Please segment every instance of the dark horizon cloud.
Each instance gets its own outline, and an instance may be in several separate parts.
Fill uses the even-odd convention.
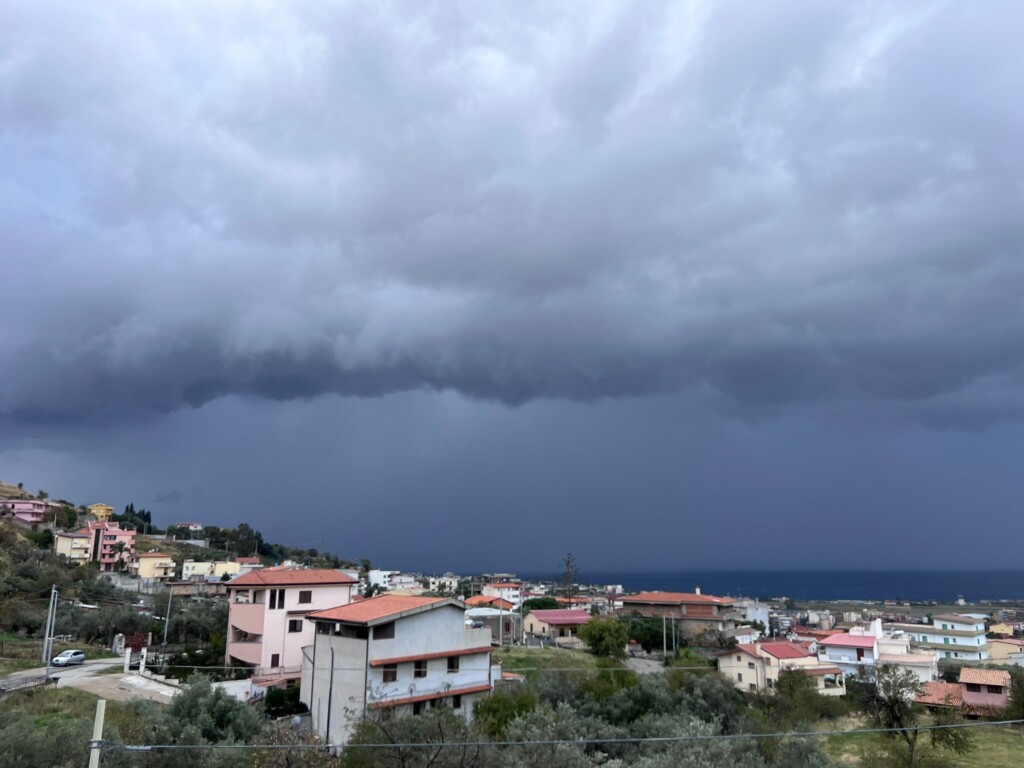
[[[538,399],[591,400],[711,390],[737,412],[819,403],[854,404],[923,424],[975,428],[1021,415],[1024,335],[1021,193],[1024,63],[1016,53],[1019,6],[848,4],[517,5],[517,11],[447,3],[416,6],[290,3],[232,6],[37,3],[0,10],[0,153],[5,313],[0,355],[10,373],[0,380],[0,418],[9,424],[78,423],[200,406],[233,393],[286,401],[332,393],[365,398],[410,391],[444,391],[516,405]]]

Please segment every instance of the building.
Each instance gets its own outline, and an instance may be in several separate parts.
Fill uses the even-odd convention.
[[[492,645],[502,645],[517,644],[522,641],[523,631],[522,616],[517,612],[491,607],[480,607],[466,609],[466,625],[471,628],[488,628],[491,633]]]
[[[923,684],[938,677],[938,654],[922,649],[911,652],[911,637],[900,630],[884,633],[880,619],[876,619],[866,627],[855,627],[848,632],[830,634],[816,639],[819,661],[839,666],[845,674],[872,679],[876,666],[887,665],[900,667],[912,671]]]
[[[536,610],[529,613],[524,620],[524,627],[527,634],[533,637],[550,639],[554,641],[556,645],[561,645],[569,647],[577,647],[583,644],[577,638],[579,628],[589,622],[592,617],[587,611],[576,609],[554,609],[550,610]]]
[[[1011,680],[1009,671],[964,667],[960,669],[959,682],[963,688],[963,702],[969,713],[973,715],[995,714],[1004,710],[1009,702]]]
[[[46,500],[32,499],[5,499],[0,501],[0,513],[12,523],[35,532],[47,526],[46,515],[58,504]]]
[[[514,605],[518,605],[522,598],[522,585],[517,582],[492,582],[485,585],[481,591],[481,595],[489,597],[497,597],[507,601]]]
[[[990,660],[1004,662],[1010,661],[1011,655],[1024,652],[1024,640],[1015,638],[988,638],[989,650],[989,656]]]
[[[90,535],[90,561],[99,563],[101,571],[107,572],[125,569],[129,567],[135,551],[135,543],[136,531],[123,529],[117,523],[97,521],[91,521],[83,528],[75,532]]]
[[[186,530],[192,534],[201,534],[203,531],[203,525],[196,522],[179,522],[173,526],[179,529]]]
[[[87,507],[87,513],[93,517],[97,522],[108,522],[114,512],[114,507],[103,504],[94,504]]]
[[[989,659],[989,644],[986,636],[985,619],[961,614],[942,614],[933,616],[931,625],[921,624],[893,624],[893,629],[905,632],[909,636],[913,647],[937,652],[945,659],[984,660]]]
[[[495,681],[501,678],[500,668],[490,665],[491,641],[489,629],[466,629],[462,604],[451,598],[386,594],[307,615],[307,623],[316,626],[312,644],[303,649],[300,699],[310,710],[313,728],[319,737],[332,744],[345,744],[359,719],[390,713],[418,714],[425,708],[445,704],[470,721],[475,701],[491,691]]]
[[[845,694],[844,674],[838,666],[822,663],[801,644],[786,642],[767,642],[765,643],[741,644],[718,655],[718,670],[731,681],[738,690],[754,693],[774,690],[778,682],[779,676],[784,670],[797,670],[809,676],[820,694],[840,696]]]
[[[252,571],[263,567],[259,557],[255,556],[238,556],[232,560],[239,565],[239,575],[244,575]]]
[[[734,608],[734,599],[701,594],[699,587],[692,593],[660,592],[649,592],[621,597],[623,615],[636,614],[647,617],[666,618],[676,623],[678,629],[684,637],[694,637],[708,630],[723,632],[734,628],[739,614]]]
[[[447,572],[444,576],[436,577],[432,576],[427,579],[427,587],[429,591],[444,594],[455,594],[459,588],[460,580],[458,576]]]
[[[136,554],[132,562],[132,568],[138,577],[145,582],[159,581],[163,582],[173,579],[175,575],[176,566],[171,556],[163,553],[154,552]]]
[[[508,611],[515,607],[512,603],[499,597],[481,595],[477,595],[466,599],[463,603],[470,608],[491,608]]]
[[[90,556],[90,545],[91,539],[89,535],[84,533],[67,533],[59,532],[54,534],[54,552],[65,557],[71,562],[76,564],[89,562]]]
[[[262,685],[274,685],[298,678],[302,660],[302,648],[313,643],[313,625],[303,620],[307,614],[326,608],[345,605],[352,601],[358,583],[349,576],[336,570],[278,567],[256,570],[227,582],[229,597],[229,615],[226,648],[226,664],[250,666]]]
[[[241,564],[235,561],[202,561],[184,560],[181,577],[183,581],[196,580],[204,580],[211,577],[219,579],[226,575],[231,576],[241,575]]]

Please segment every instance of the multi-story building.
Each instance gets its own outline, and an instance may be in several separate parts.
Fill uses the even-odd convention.
[[[83,528],[75,532],[90,535],[90,561],[98,562],[101,571],[107,572],[127,568],[130,564],[135,551],[135,543],[136,531],[123,529],[117,523],[96,521],[91,521]]]
[[[238,556],[233,559],[233,562],[239,564],[239,575],[245,575],[251,571],[261,569],[263,566],[258,556]]]
[[[765,643],[741,644],[718,655],[718,668],[734,685],[737,689],[746,692],[757,692],[774,691],[780,675],[784,670],[796,670],[810,676],[819,694],[840,696],[845,694],[844,674],[840,667],[822,662],[801,645],[787,642],[767,642]]]
[[[960,614],[940,614],[932,617],[932,625],[918,624],[894,624],[892,629],[902,631],[909,637],[912,645],[916,648],[936,651],[945,659],[984,660],[989,659],[989,647],[983,618]]]
[[[692,637],[708,630],[723,632],[734,628],[739,615],[734,608],[734,599],[702,594],[698,588],[692,593],[660,592],[649,592],[620,597],[622,605],[620,612],[624,614],[637,614],[647,617],[665,618],[676,623],[678,630],[686,637]]]
[[[56,554],[65,556],[71,563],[87,563],[90,559],[90,549],[91,537],[84,533],[69,533],[59,532],[54,534],[54,550]]]
[[[845,633],[830,634],[816,640],[819,661],[839,666],[845,674],[871,679],[878,666],[886,665],[897,666],[912,671],[922,683],[934,680],[938,675],[938,654],[921,649],[911,652],[911,638],[900,630],[884,633],[880,619],[876,619],[866,627],[856,627]]]
[[[54,502],[36,499],[2,499],[0,503],[0,512],[13,523],[35,532],[46,526],[46,516],[51,509],[57,506]]]
[[[241,564],[233,561],[202,561],[184,560],[182,567],[182,580],[187,581],[195,579],[205,580],[210,577],[221,578],[225,575],[232,576],[241,575]]]
[[[517,582],[492,582],[482,588],[481,594],[490,597],[498,597],[516,605],[521,601],[521,597],[522,585]]]
[[[86,508],[89,515],[91,515],[97,522],[108,522],[110,519],[114,511],[114,507],[103,504],[92,504]]]
[[[302,660],[302,648],[313,642],[313,625],[303,619],[314,611],[348,604],[354,596],[357,584],[353,578],[336,570],[289,567],[261,568],[227,582],[229,594],[229,621],[226,648],[226,664],[250,666],[263,685],[298,678]]]
[[[301,700],[309,708],[315,733],[332,744],[345,744],[358,720],[388,712],[416,714],[443,703],[470,721],[476,699],[489,693],[500,674],[500,667],[491,666],[491,630],[466,628],[461,602],[448,598],[387,594],[307,615],[307,621],[316,628],[312,645],[303,649]]]
[[[140,579],[146,582],[158,581],[165,582],[175,578],[176,566],[172,557],[164,553],[156,552],[136,553],[131,565],[132,569]]]

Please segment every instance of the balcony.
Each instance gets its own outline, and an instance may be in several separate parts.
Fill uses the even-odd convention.
[[[227,655],[233,660],[255,666],[260,664],[262,657],[262,642],[229,642],[227,644]]]
[[[266,605],[261,603],[252,603],[248,604],[238,603],[230,604],[229,622],[230,626],[251,634],[262,635],[264,628],[264,621]]]

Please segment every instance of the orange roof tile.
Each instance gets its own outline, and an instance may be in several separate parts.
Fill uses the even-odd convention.
[[[228,586],[232,588],[236,587],[330,585],[351,584],[356,583],[354,579],[343,573],[329,569],[271,568],[251,572],[245,575],[237,577],[230,582]]]
[[[406,595],[384,594],[357,602],[308,614],[307,618],[313,620],[324,620],[363,624],[369,624],[402,614],[428,608],[434,605],[458,605],[452,598],[446,598]]]
[[[963,703],[963,688],[959,684],[936,681],[923,683],[922,691],[915,698],[915,702],[933,706],[941,706],[960,707]]]
[[[802,647],[798,645],[786,642],[778,642],[774,643],[765,643],[761,644],[761,649],[765,652],[774,657],[780,659],[805,658],[812,655]]]
[[[474,686],[462,688],[454,688],[444,691],[411,696],[403,698],[389,699],[382,701],[373,702],[369,705],[371,709],[382,709],[390,707],[410,704],[434,699],[449,698],[460,695],[491,691],[491,684],[483,684]]]
[[[982,669],[964,667],[960,669],[959,682],[962,684],[975,684],[1008,687],[1010,686],[1010,673],[1004,670]]]
[[[625,596],[619,599],[624,603],[673,604],[707,604],[730,605],[734,603],[734,599],[702,594],[690,593],[664,592],[658,591],[654,592],[646,592],[634,595]]]

